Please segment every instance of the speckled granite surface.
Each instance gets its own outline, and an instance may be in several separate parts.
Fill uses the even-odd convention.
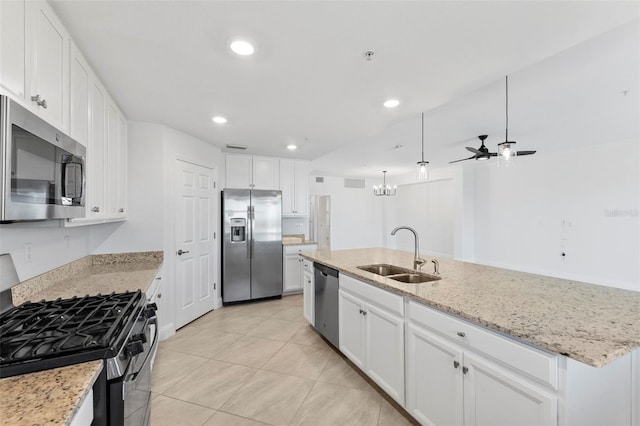
[[[306,240],[304,234],[289,234],[282,236],[282,244],[286,246],[287,245],[311,245],[318,244],[314,241]]]
[[[143,252],[96,255],[88,256],[23,282],[12,288],[12,294],[14,305],[18,305],[28,301],[50,300],[60,298],[118,292],[141,290],[146,291],[156,274],[163,260],[163,252],[159,251]]]
[[[442,280],[419,284],[405,284],[358,269],[359,265],[385,263],[412,268],[414,254],[381,248],[367,249],[311,252],[301,253],[302,257],[327,265],[356,278],[407,296],[422,303],[456,315],[472,322],[507,334],[540,347],[595,367],[601,367],[640,346],[640,292],[629,291],[445,259],[438,258]],[[424,272],[432,273],[432,263],[423,266]]]
[[[0,425],[68,425],[103,368],[103,361],[93,361],[80,364],[23,375],[0,379]]]

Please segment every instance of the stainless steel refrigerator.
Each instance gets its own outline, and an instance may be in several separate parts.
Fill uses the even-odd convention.
[[[283,287],[282,234],[282,198],[281,191],[270,190],[226,189],[222,192],[223,239],[222,246],[222,304],[281,296]]]

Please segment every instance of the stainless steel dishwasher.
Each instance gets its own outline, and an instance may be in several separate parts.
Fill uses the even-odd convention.
[[[321,264],[314,263],[315,295],[315,302],[314,306],[315,310],[315,329],[337,348],[339,348],[338,301],[338,292],[339,288],[338,279],[338,271]]]

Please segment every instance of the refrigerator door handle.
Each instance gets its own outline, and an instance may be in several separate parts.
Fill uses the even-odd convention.
[[[253,234],[252,223],[253,223],[251,214],[252,206],[248,205],[250,206],[247,206],[247,259],[251,259],[252,253],[252,244]]]
[[[250,215],[251,219],[250,226],[251,234],[249,243],[250,253],[250,257],[253,258],[255,240],[254,239],[254,226],[255,212],[255,208],[252,204],[249,208],[250,210]]]

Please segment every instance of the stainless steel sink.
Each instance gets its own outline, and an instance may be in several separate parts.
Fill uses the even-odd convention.
[[[388,278],[401,282],[408,283],[422,283],[434,281],[442,279],[441,277],[422,273],[406,273],[408,274],[403,274],[388,276]]]
[[[369,265],[359,266],[356,268],[370,272],[378,275],[385,276],[410,273],[412,270],[388,264],[373,264]]]
[[[357,268],[369,272],[404,283],[422,283],[440,280],[441,277],[420,272],[410,269],[387,264],[374,264],[370,265],[357,266]]]

